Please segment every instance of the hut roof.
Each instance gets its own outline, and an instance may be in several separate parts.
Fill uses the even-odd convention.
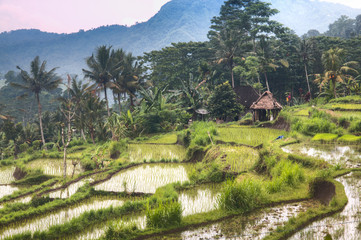
[[[274,98],[271,92],[267,91],[265,91],[251,106],[250,108],[255,110],[258,109],[272,110],[273,109],[282,109],[282,105]]]
[[[234,90],[236,94],[236,98],[237,102],[241,104],[247,108],[249,108],[260,96],[252,86],[236,86],[234,89]]]

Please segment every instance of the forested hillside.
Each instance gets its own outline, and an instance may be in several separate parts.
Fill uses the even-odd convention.
[[[95,47],[103,44],[110,45],[116,48],[122,48],[136,55],[141,55],[152,50],[158,50],[175,42],[206,41],[211,18],[219,13],[220,6],[223,4],[224,0],[173,0],[163,6],[159,12],[147,22],[128,27],[116,25],[101,27],[87,31],[81,31],[71,34],[63,34],[47,33],[36,30],[19,30],[0,34],[0,72],[4,74],[10,70],[14,70],[16,65],[25,66],[37,55],[47,60],[49,66],[60,67],[59,72],[64,73],[81,73],[81,69],[85,67],[84,59],[91,54]],[[338,4],[307,0],[271,0],[272,6],[281,12],[272,18],[292,29],[299,35],[306,33],[310,29],[316,29],[321,32],[326,31],[328,26],[342,15],[346,15],[352,18],[361,13],[361,11]]]

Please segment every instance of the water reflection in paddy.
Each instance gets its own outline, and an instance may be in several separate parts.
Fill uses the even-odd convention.
[[[345,240],[357,240],[361,239],[361,232],[357,228],[357,227],[361,221],[361,178],[353,176],[354,172],[353,174],[337,178],[337,182],[338,181],[343,184],[346,194],[348,198],[348,202],[346,206],[343,211],[335,215],[321,220],[313,223],[312,224],[296,234],[292,237],[290,239],[296,240],[300,239],[305,240],[323,240],[328,232],[332,237],[332,239]]]
[[[96,210],[110,207],[111,206],[121,206],[124,202],[121,200],[105,200],[99,199],[80,204],[47,215],[42,217],[34,218],[30,220],[27,220],[13,224],[8,227],[4,229],[0,233],[0,239],[1,239],[17,234],[28,231],[34,232],[37,231],[42,231],[46,230],[51,226],[64,223],[69,221],[73,218],[80,216],[82,213],[87,212],[91,210]]]
[[[64,163],[62,159],[39,159],[37,160],[31,161],[25,165],[30,168],[35,169],[37,168],[42,170],[44,174],[48,175],[63,176],[64,170],[63,165]],[[67,160],[67,175],[70,176],[72,175],[74,168],[74,167],[71,160]],[[83,172],[83,170],[80,164],[77,164],[75,168],[74,175],[76,175]]]
[[[246,217],[239,216],[224,220],[220,222],[189,230],[178,233],[170,234],[162,236],[165,239],[191,239],[195,240],[202,239],[251,239],[249,240],[261,239],[269,234],[269,232],[274,231],[278,226],[282,225],[292,217],[296,216],[298,213],[306,211],[306,209],[319,203],[312,201],[307,201],[301,203],[289,204],[260,211],[255,212]],[[149,238],[153,240],[158,239],[162,239],[162,237],[158,237],[154,238]]]
[[[155,193],[156,189],[167,184],[175,182],[183,182],[188,180],[187,168],[188,168],[192,165],[186,164],[171,164],[150,164],[138,166],[130,169],[125,170],[120,172],[114,176],[109,180],[103,183],[96,185],[94,189],[99,190],[119,192],[122,192],[126,190],[133,192]]]
[[[50,193],[49,196],[51,198],[68,198],[77,192],[77,190],[88,182],[92,182],[93,180],[92,178],[88,178],[88,179],[83,180],[70,184],[67,188],[58,190]],[[53,188],[59,187],[62,185],[57,185]]]
[[[198,213],[211,211],[218,208],[217,202],[217,198],[219,195],[221,184],[207,184],[192,189],[183,191],[179,193],[178,201],[182,204],[182,215],[185,216]]]
[[[0,184],[9,184],[13,181],[15,181],[15,177],[14,179],[13,174],[15,170],[15,166],[11,166],[7,167],[4,167],[0,168]]]
[[[339,164],[346,167],[350,168],[361,167],[361,147],[355,146],[341,146],[333,144],[314,145],[292,144],[294,145],[289,145],[282,148],[283,152],[290,153],[302,154],[308,156],[317,158],[321,158],[332,164]]]

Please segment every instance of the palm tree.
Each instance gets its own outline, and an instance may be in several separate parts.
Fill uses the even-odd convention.
[[[56,89],[61,82],[60,78],[56,76],[55,71],[58,68],[54,68],[49,71],[45,71],[46,65],[46,61],[44,61],[40,64],[39,56],[36,56],[31,63],[30,70],[30,74],[22,69],[18,65],[17,67],[21,72],[21,77],[24,83],[25,84],[13,83],[10,85],[20,88],[25,89],[33,93],[34,93],[37,102],[38,108],[38,113],[40,129],[43,146],[46,151],[45,141],[42,122],[42,107],[40,101],[40,94],[43,90],[48,91]]]
[[[142,66],[136,59],[131,53],[125,54],[123,51],[122,61],[121,59],[120,66],[117,68],[120,69],[115,77],[113,82],[109,82],[108,86],[113,89],[114,93],[118,94],[118,102],[120,108],[120,94],[124,93],[128,95],[130,102],[131,107],[135,106],[134,105],[133,99],[137,90],[139,89],[140,77],[143,71]]]
[[[358,65],[358,62],[354,61],[343,63],[343,57],[345,53],[343,49],[339,48],[332,48],[324,53],[321,58],[323,66],[325,70],[323,76],[320,74],[316,74],[315,82],[319,84],[321,90],[324,85],[330,82],[330,86],[333,92],[334,99],[336,96],[336,83],[348,82],[351,79],[353,79],[353,74],[358,74],[358,71],[351,67]]]
[[[312,40],[308,39],[303,39],[300,43],[299,48],[298,46],[297,51],[302,62],[304,66],[305,75],[308,88],[308,92],[311,94],[310,84],[309,83],[308,70],[308,66],[309,62],[314,60],[313,56],[312,55],[312,44],[313,46]]]
[[[97,47],[95,57],[94,54],[86,59],[86,62],[90,70],[83,69],[84,76],[96,82],[94,83],[103,89],[107,110],[108,116],[109,118],[110,114],[106,87],[110,80],[114,78],[114,73],[118,70],[120,66],[119,62],[114,61],[114,51],[111,51],[112,46],[108,47],[103,45],[104,46]]]

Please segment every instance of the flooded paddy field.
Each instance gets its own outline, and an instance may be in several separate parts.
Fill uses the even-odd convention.
[[[71,184],[67,187],[50,193],[49,196],[51,198],[68,198],[70,197],[78,191],[78,189],[87,183],[89,183],[93,181],[93,179],[91,178],[86,178],[88,179],[83,179],[77,182]],[[56,185],[54,188],[60,187],[62,185]]]
[[[155,193],[156,189],[167,184],[177,182],[184,182],[189,180],[188,177],[187,169],[189,169],[193,166],[190,164],[181,164],[169,163],[167,164],[148,164],[135,167],[120,172],[107,181],[99,184],[95,186],[95,190],[99,190],[117,192],[122,192],[127,191],[132,192]]]
[[[154,238],[148,238],[153,240],[160,239],[174,240],[179,239],[187,239],[196,240],[201,239],[205,240],[218,239],[248,239],[252,240],[257,239],[261,239],[277,228],[277,226],[281,226],[291,218],[297,216],[298,213],[306,211],[308,208],[313,207],[320,203],[313,201],[307,201],[303,202],[283,205],[254,212],[247,216],[238,216],[200,227],[191,229],[177,233],[169,234],[162,236],[158,236]]]
[[[282,150],[287,153],[292,153],[299,154],[311,157],[323,159],[331,164],[335,165],[338,164],[344,167],[349,168],[354,168],[361,167],[361,146],[354,145],[352,146],[348,146],[333,144],[312,144],[314,145],[299,144],[287,145],[289,146],[282,147]]]
[[[16,234],[23,233],[28,231],[33,232],[38,231],[42,231],[46,230],[51,226],[64,223],[70,221],[70,220],[79,216],[83,213],[88,211],[101,209],[110,207],[111,206],[115,207],[123,205],[124,200],[120,199],[105,199],[99,198],[80,203],[74,206],[55,211],[50,213],[45,216],[41,216],[12,224],[4,229],[0,229],[0,239],[6,238]]]
[[[304,229],[294,235],[289,239],[296,240],[323,240],[329,234],[332,238],[329,239],[350,240],[356,240],[361,239],[361,232],[359,227],[358,227],[361,222],[361,180],[360,175],[357,171],[346,176],[340,177],[336,179],[338,181],[343,184],[348,200],[346,207],[341,212],[334,215],[312,223]]]
[[[38,160],[31,161],[26,164],[26,167],[33,169],[40,169],[44,172],[43,173],[47,175],[62,176],[64,171],[64,163],[62,159],[36,159]],[[74,170],[74,176],[75,175],[79,174],[84,171],[81,166],[80,164],[77,164],[74,169],[74,165],[73,165],[71,160],[67,160],[67,176],[71,176]]]
[[[9,184],[13,181],[15,181],[13,174],[15,170],[15,166],[9,166],[5,167],[1,167],[0,170],[0,184]]]

